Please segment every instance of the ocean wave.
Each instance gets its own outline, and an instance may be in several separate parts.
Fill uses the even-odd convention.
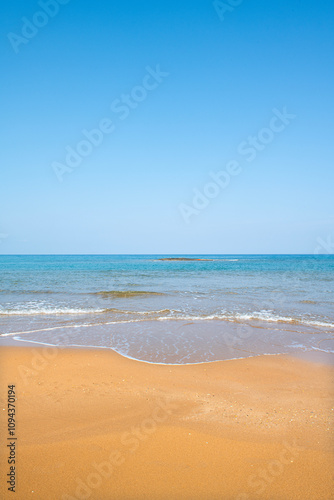
[[[223,261],[232,262],[236,262],[240,260],[238,259],[214,259],[217,261]]]
[[[48,315],[69,314],[84,314],[101,313],[105,311],[104,309],[89,309],[67,308],[63,308],[60,307],[56,308],[41,308],[19,309],[0,309],[0,316],[20,316],[43,315]]]
[[[112,290],[110,291],[104,291],[94,292],[93,294],[108,298],[108,297],[123,298],[139,296],[143,295],[147,296],[148,295],[163,295],[165,294],[159,292],[141,291],[132,290],[120,291]]]
[[[86,309],[78,308],[58,307],[54,308],[50,307],[34,307],[29,309],[0,309],[0,315],[7,316],[21,316],[44,315],[76,314],[99,314],[103,313],[107,314],[109,313],[146,316],[155,316],[158,314],[173,314],[175,311],[169,309],[165,309],[149,311],[137,311],[123,310],[115,308]]]
[[[176,316],[168,316],[157,318],[158,320],[163,321],[173,319],[190,321],[223,320],[232,322],[249,321],[261,321],[277,323],[286,323],[298,325],[305,325],[310,326],[334,328],[334,323],[314,320],[310,320],[303,318],[294,318],[287,316],[280,316],[264,311],[259,312],[245,313],[224,313],[199,316],[184,315]]]
[[[327,322],[314,320],[310,320],[305,318],[295,318],[288,316],[281,316],[265,311],[261,311],[259,312],[255,312],[247,314],[237,314],[238,319],[245,320],[260,320],[269,322],[292,323],[290,324],[324,327],[334,328],[334,324]]]
[[[132,322],[143,321],[166,321],[170,320],[185,321],[205,321],[218,320],[238,323],[246,321],[259,321],[271,323],[281,323],[334,329],[334,323],[328,321],[324,321],[299,317],[284,316],[278,315],[270,311],[256,311],[245,313],[240,313],[226,312],[207,314],[191,314],[175,309],[166,309],[142,311],[135,311],[112,308],[99,308],[91,309],[64,307],[33,307],[29,309],[25,308],[17,309],[0,309],[0,316],[12,316],[65,315],[104,314],[108,315],[113,314],[117,315],[119,314],[130,317],[126,321]],[[105,318],[102,323],[108,324]],[[113,319],[117,321],[117,316]]]

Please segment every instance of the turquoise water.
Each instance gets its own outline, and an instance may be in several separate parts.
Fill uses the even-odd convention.
[[[186,363],[241,357],[265,353],[270,354],[308,350],[334,351],[334,255],[313,256],[283,255],[191,255],[182,257],[210,259],[203,261],[159,261],[165,255],[106,255],[58,256],[0,256],[0,334],[20,340],[56,345],[76,345],[112,348],[127,356],[154,362]]]

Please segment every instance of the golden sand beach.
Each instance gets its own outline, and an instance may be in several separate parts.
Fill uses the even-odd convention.
[[[5,346],[0,349],[1,373],[1,498],[31,499],[134,499],[139,500],[208,499],[331,500],[334,491],[333,422],[334,387],[332,366],[284,356],[268,356],[184,366],[150,364],[125,358],[110,350],[71,349]],[[7,475],[10,471],[8,461],[11,440],[8,435],[7,385],[15,385],[16,399],[15,494],[8,490]]]

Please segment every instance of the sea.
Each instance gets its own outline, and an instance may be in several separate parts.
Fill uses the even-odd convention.
[[[125,356],[146,362],[178,364],[197,363],[255,356],[263,354],[272,355],[286,353],[294,355],[303,352],[320,351],[334,354],[334,255],[0,255],[0,340],[6,338],[25,343],[64,347],[74,346],[112,349]]]

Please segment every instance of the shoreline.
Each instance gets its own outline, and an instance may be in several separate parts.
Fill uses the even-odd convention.
[[[105,351],[109,351],[114,352],[121,357],[141,363],[145,363],[150,365],[165,366],[192,366],[215,363],[262,357],[281,356],[287,356],[291,358],[299,359],[314,363],[328,365],[334,367],[334,353],[320,350],[321,349],[308,349],[300,350],[300,352],[288,353],[260,353],[247,356],[223,359],[219,359],[210,361],[204,361],[184,363],[169,363],[150,361],[137,358],[118,352],[117,350],[111,347],[102,346],[68,345],[63,346],[45,343],[39,341],[25,340],[16,340],[9,336],[0,336],[0,351],[2,347],[21,347],[32,348],[36,346],[39,348],[48,347],[61,350],[68,349],[78,349]]]
[[[39,347],[0,346],[1,378],[3,387],[12,382],[17,387],[18,474],[16,498],[60,498],[123,499],[254,499],[260,498],[283,500],[294,498],[311,500],[329,498],[333,489],[333,433],[334,367],[283,355],[264,356],[186,365],[163,365],[136,361],[106,349]],[[1,412],[0,428],[6,431],[5,412]],[[1,476],[6,472],[6,461],[1,460]],[[10,498],[11,492],[2,491],[2,498]]]

